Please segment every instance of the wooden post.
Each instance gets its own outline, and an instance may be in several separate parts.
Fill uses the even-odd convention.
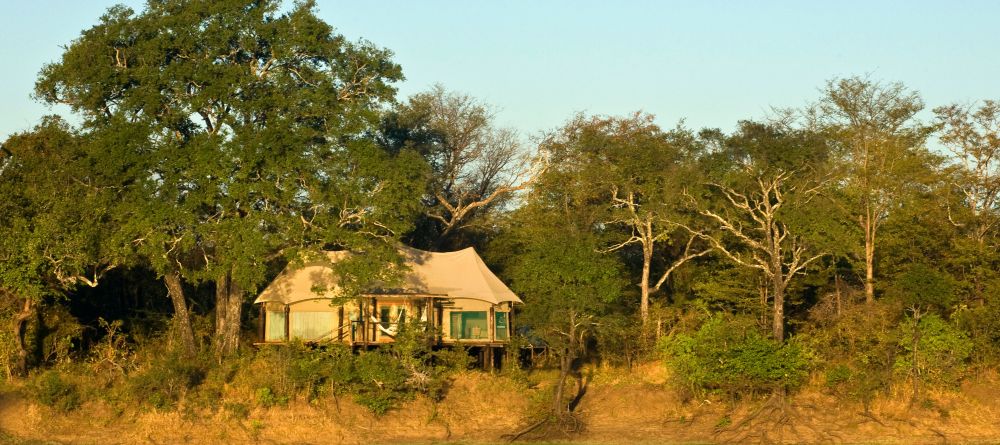
[[[368,346],[368,317],[365,316],[368,315],[368,306],[363,298],[357,305],[362,306],[358,308],[358,313],[361,318],[361,344],[365,345],[366,349]]]
[[[342,304],[338,309],[338,313],[337,332],[338,332],[337,337],[338,342],[342,342],[344,334],[344,308]]]
[[[488,339],[491,343],[495,341],[495,307],[491,306],[488,313]]]
[[[508,303],[507,321],[508,325],[507,331],[508,333],[508,341],[514,334],[514,311],[512,303]]]
[[[262,343],[266,341],[265,334],[266,312],[265,307],[267,303],[261,303],[259,313],[258,327],[259,341]]]
[[[284,305],[284,336],[285,342],[290,341],[290,309],[289,305]]]
[[[378,321],[374,321],[379,319],[378,314],[378,302],[376,298],[371,298],[371,312],[369,316],[374,318],[371,324],[371,341],[377,344],[379,340],[378,325]]]

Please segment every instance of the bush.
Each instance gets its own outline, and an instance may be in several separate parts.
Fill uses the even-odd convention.
[[[965,333],[948,323],[937,315],[932,314],[921,317],[917,324],[911,318],[900,326],[901,332],[899,343],[902,352],[897,356],[894,368],[900,374],[909,374],[911,378],[916,378],[928,383],[943,385],[955,385],[963,377],[973,346],[972,342]],[[914,351],[914,340],[916,340],[916,348]]]
[[[66,380],[63,377],[58,371],[53,370],[49,370],[38,376],[32,388],[35,399],[42,404],[55,408],[61,411],[70,411],[79,407],[82,402],[79,389],[76,384]]]
[[[751,322],[723,316],[713,316],[704,322],[697,332],[662,338],[660,346],[666,357],[666,362],[682,385],[696,393],[720,392],[733,396],[745,395],[799,387],[807,377],[810,364],[810,357],[805,348],[794,342],[780,344],[762,335]]]
[[[206,359],[197,358],[191,359],[183,356],[179,353],[171,351],[153,359],[147,366],[128,377],[124,389],[125,401],[145,405],[160,410],[172,408],[189,391],[201,383],[205,378],[208,367]]]
[[[356,373],[355,400],[377,415],[381,415],[398,405],[398,403],[410,398],[412,394],[407,384],[409,374],[399,361],[385,352],[379,351],[361,353],[355,360]]]
[[[836,396],[862,402],[866,409],[878,394],[888,392],[893,384],[893,369],[898,347],[898,323],[901,310],[898,302],[877,301],[873,303],[847,307],[840,316],[820,321],[803,332],[802,338],[808,339],[810,351],[818,351],[826,371],[826,386]]]
[[[601,352],[601,360],[606,364],[626,367],[630,368],[641,359],[648,356],[652,351],[652,346],[654,342],[651,338],[654,332],[643,328],[643,322],[637,318],[618,314],[614,314],[604,317],[596,330],[596,340]],[[657,313],[653,319],[662,319],[660,313],[665,312],[660,308],[655,308]]]
[[[995,366],[1000,365],[1000,283],[993,282],[988,288],[989,296],[982,305],[973,307],[962,306],[955,316],[956,325],[969,334],[970,340],[974,345],[970,358],[976,365]]]

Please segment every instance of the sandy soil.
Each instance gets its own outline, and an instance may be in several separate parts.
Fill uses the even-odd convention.
[[[1000,380],[994,374],[967,382],[960,392],[932,392],[933,405],[912,407],[904,393],[874,402],[866,415],[862,406],[843,402],[818,390],[807,390],[783,399],[775,398],[735,404],[707,400],[683,402],[665,383],[665,376],[658,366],[650,365],[630,373],[612,372],[585,376],[586,390],[575,410],[585,429],[570,436],[550,429],[545,437],[526,436],[530,440],[568,441],[586,443],[922,443],[1000,443]],[[224,411],[195,413],[188,410],[167,413],[147,412],[120,414],[100,403],[89,403],[69,414],[61,415],[10,393],[0,395],[0,442],[19,443],[102,444],[213,444],[236,443],[297,444],[442,443],[502,443],[503,436],[530,424],[530,413],[544,398],[545,388],[525,389],[505,379],[476,373],[458,376],[443,402],[435,404],[425,399],[415,400],[379,419],[347,399],[313,404],[294,402],[285,407],[252,411],[246,419],[234,419]]]

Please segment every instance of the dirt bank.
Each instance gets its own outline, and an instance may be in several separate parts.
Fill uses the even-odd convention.
[[[1000,393],[995,375],[982,376],[965,384],[961,391],[932,393],[931,402],[912,407],[904,393],[874,402],[867,414],[861,405],[843,402],[817,389],[808,389],[785,399],[774,398],[734,404],[716,400],[691,400],[683,402],[675,391],[670,390],[659,367],[651,365],[632,372],[600,371],[584,375],[585,392],[575,410],[586,427],[582,433],[568,437],[555,432],[538,439],[592,443],[754,443],[995,443],[1000,439]],[[175,412],[116,412],[103,403],[90,402],[69,414],[59,414],[47,407],[36,405],[9,391],[0,396],[0,427],[7,442],[97,444],[263,443],[267,444],[478,443],[496,443],[528,422],[532,409],[544,399],[547,390],[543,385],[530,389],[504,378],[475,373],[459,375],[444,401],[436,404],[424,399],[415,400],[383,417],[375,417],[346,398],[315,403],[294,402],[285,407],[253,410],[240,419],[222,409],[193,411],[182,407]]]

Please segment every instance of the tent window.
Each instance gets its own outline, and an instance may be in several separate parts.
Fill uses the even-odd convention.
[[[332,312],[295,311],[290,313],[289,333],[290,337],[305,340],[318,340],[333,335],[334,331],[334,320]]]
[[[488,339],[489,334],[487,318],[487,312],[483,311],[477,311],[473,312],[451,312],[451,322],[450,337],[454,339]]]
[[[283,310],[281,311],[266,311],[266,322],[265,341],[285,341],[285,314]]]
[[[495,312],[495,334],[496,340],[508,340],[508,332],[507,313],[503,312]]]

